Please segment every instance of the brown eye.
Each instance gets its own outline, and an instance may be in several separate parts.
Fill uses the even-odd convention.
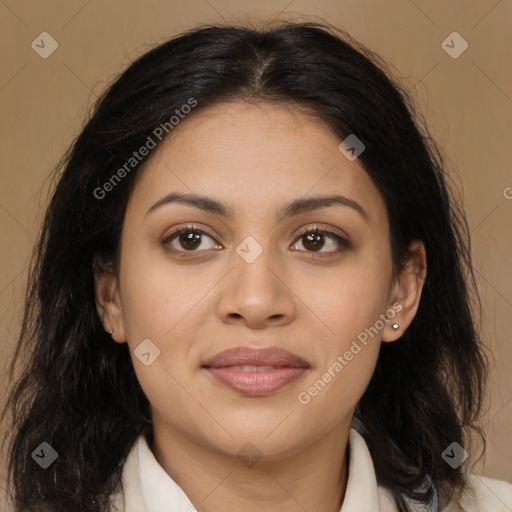
[[[185,231],[181,231],[178,235],[178,242],[181,246],[188,250],[192,249],[196,249],[200,246],[201,240],[201,234],[197,232]]]
[[[344,249],[350,247],[350,243],[346,239],[331,231],[315,228],[304,231],[298,235],[297,241],[301,241],[305,251],[316,253],[333,253],[340,252]],[[327,250],[323,251],[321,250],[327,246]]]
[[[202,247],[205,237],[213,241],[213,238],[206,232],[193,226],[188,226],[183,228],[176,230],[162,240],[162,245],[172,252],[199,252],[199,250],[207,250],[213,247]]]

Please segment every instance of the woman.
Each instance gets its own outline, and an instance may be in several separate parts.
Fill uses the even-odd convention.
[[[15,511],[161,511],[304,510],[320,512],[443,510],[508,511],[512,505],[512,484],[461,472],[472,449],[468,436],[480,413],[487,368],[469,302],[474,283],[469,255],[466,222],[446,187],[441,158],[401,88],[387,76],[380,60],[336,28],[310,23],[281,23],[266,29],[211,26],[194,29],[157,47],[132,64],[98,101],[94,113],[66,156],[47,212],[32,268],[25,316],[17,353],[29,350],[29,361],[9,400],[14,420],[9,465]]]

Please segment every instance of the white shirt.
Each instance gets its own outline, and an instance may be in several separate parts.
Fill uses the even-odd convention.
[[[123,467],[122,476],[122,489],[112,497],[113,511],[118,512],[196,512],[195,508],[185,493],[158,462],[149,447],[143,434],[141,434],[130,451]],[[349,460],[348,477],[344,500],[340,512],[397,512],[388,491],[377,484],[373,461],[363,437],[352,427],[349,433]],[[453,502],[444,508],[442,512],[455,512],[460,509],[456,506],[461,504],[466,512],[512,512],[512,484],[503,481],[475,475],[466,475],[469,486],[457,502]],[[418,505],[415,510],[425,512],[428,508]]]

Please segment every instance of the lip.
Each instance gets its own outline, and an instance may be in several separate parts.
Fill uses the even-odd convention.
[[[278,347],[274,347],[255,349],[248,347],[235,347],[237,348],[228,349],[217,354],[212,358],[206,361],[203,366],[216,368],[220,367],[248,365],[253,366],[297,367],[298,368],[308,368],[309,364],[298,356]]]
[[[207,361],[203,366],[219,383],[242,395],[251,397],[266,396],[282,388],[301,377],[311,366],[298,356],[277,347],[273,347],[261,349],[252,349],[248,347],[240,347],[223,351]],[[245,367],[248,371],[244,371],[241,367]],[[260,368],[270,366],[274,368]]]

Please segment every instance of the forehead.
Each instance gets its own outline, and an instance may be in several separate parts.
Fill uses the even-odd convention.
[[[238,211],[254,212],[263,205],[283,203],[300,196],[340,193],[366,205],[369,215],[377,219],[386,213],[383,198],[367,173],[357,160],[349,161],[338,149],[341,140],[328,126],[312,113],[300,107],[284,104],[231,102],[219,104],[194,112],[179,123],[155,151],[138,177],[133,199],[137,206],[147,207],[171,191],[202,194],[217,198]]]

